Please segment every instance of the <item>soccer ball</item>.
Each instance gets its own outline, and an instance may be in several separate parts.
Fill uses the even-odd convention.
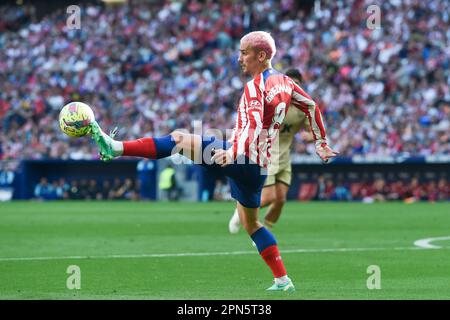
[[[63,132],[69,136],[74,137],[80,137],[84,136],[90,132],[91,128],[90,123],[96,119],[92,110],[88,105],[81,102],[70,102],[64,106],[60,112],[59,117],[59,121],[60,127]]]

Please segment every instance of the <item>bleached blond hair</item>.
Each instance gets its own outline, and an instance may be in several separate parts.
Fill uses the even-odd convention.
[[[255,31],[247,34],[241,38],[240,43],[243,44],[249,44],[253,49],[260,50],[264,51],[271,61],[276,53],[276,47],[275,42],[270,33],[263,31]]]

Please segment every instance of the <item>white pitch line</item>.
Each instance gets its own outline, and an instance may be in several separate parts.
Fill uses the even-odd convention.
[[[438,249],[443,247],[431,244],[431,242],[437,241],[450,240],[450,236],[445,236],[447,237],[436,237],[432,238],[420,239],[414,242],[414,245],[421,248],[428,249]]]
[[[235,255],[240,255],[257,254],[256,250],[251,251],[241,251],[221,252],[175,253],[147,254],[135,254],[92,256],[65,256],[43,257],[0,257],[0,262],[15,261],[38,261],[61,260],[73,260],[96,259],[112,259],[135,258],[153,258],[176,257],[214,256]],[[408,250],[419,250],[424,249],[417,247],[395,247],[391,248],[335,248],[313,249],[291,249],[281,250],[281,254],[290,253],[316,253],[339,252],[353,252],[376,251],[384,251],[397,250],[401,251]]]

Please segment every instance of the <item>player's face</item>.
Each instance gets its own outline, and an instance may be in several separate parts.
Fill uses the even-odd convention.
[[[249,44],[241,44],[240,47],[240,53],[238,61],[244,74],[253,75],[259,67],[259,63],[258,59],[257,54],[253,48],[251,48]]]

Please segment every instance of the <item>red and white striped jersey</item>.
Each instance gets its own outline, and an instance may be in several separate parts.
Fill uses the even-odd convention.
[[[290,78],[272,69],[267,69],[246,84],[237,109],[237,117],[235,126],[233,131],[232,146],[229,150],[234,160],[240,155],[244,155],[253,162],[264,168],[269,164],[271,145],[276,136],[290,104],[298,108],[305,113],[310,123],[313,135],[317,145],[321,145],[327,143],[326,134],[321,113],[316,104],[308,94]]]

